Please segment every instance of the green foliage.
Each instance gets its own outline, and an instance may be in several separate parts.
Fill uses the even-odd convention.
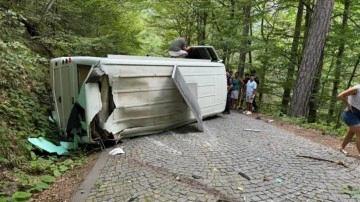
[[[294,117],[290,117],[285,115],[281,117],[280,116],[280,120],[285,122],[288,123],[296,125],[302,125],[306,123],[306,119],[304,118]]]
[[[53,175],[56,177],[60,177],[61,176],[61,172],[57,169],[53,171]]]
[[[38,191],[42,191],[48,189],[50,189],[50,185],[42,181],[37,183],[36,182],[34,189]]]
[[[43,176],[40,177],[41,181],[42,181],[46,183],[52,183],[57,179],[55,177],[47,175]]]
[[[360,200],[360,187],[355,187],[348,185],[346,186],[344,186],[342,190],[342,193],[347,194],[351,196],[351,198],[358,199]]]
[[[264,111],[263,110],[264,114],[270,115],[273,118],[290,124],[299,126],[305,128],[312,129],[323,132],[323,133],[328,134],[334,136],[343,136],[346,132],[348,128],[344,125],[340,127],[336,127],[335,123],[328,124],[320,121],[315,123],[307,123],[307,119],[306,118],[292,117],[286,115],[278,116],[278,111]]]
[[[96,189],[100,189],[101,185],[101,182],[100,181],[96,181],[95,186]]]
[[[31,193],[25,192],[17,192],[13,194],[12,198],[17,202],[21,202],[28,201],[30,199],[31,195]]]
[[[20,169],[18,168],[14,168],[14,173],[10,173],[10,177],[14,179],[13,186],[13,187],[9,186],[12,184],[5,182],[0,182],[0,190],[7,190],[9,191],[0,194],[0,201],[4,200],[10,197],[14,193],[18,191],[24,191],[30,193],[42,191],[50,188],[50,184],[55,183],[56,178],[61,176],[65,172],[71,169],[74,169],[75,166],[79,166],[83,165],[84,157],[80,155],[80,157],[75,157],[72,159],[60,159],[56,157],[50,157],[46,159],[40,157],[33,160],[29,163],[27,168]]]
[[[17,159],[10,164],[15,165],[22,162],[28,158],[31,147],[27,144],[26,139],[29,135],[40,136],[50,130],[46,117],[46,112],[47,108],[45,104],[47,99],[44,80],[45,72],[39,64],[40,57],[32,54],[31,51],[21,44],[16,42],[14,43],[5,43],[0,40],[0,72],[1,78],[0,89],[3,93],[0,95],[2,102],[0,106],[0,156],[8,160]],[[20,156],[17,158],[14,156]]]
[[[346,132],[348,128],[344,125],[340,127],[336,128],[335,123],[329,124],[322,122],[318,122],[316,123],[306,123],[302,125],[302,127],[307,128],[314,129],[320,131],[322,131],[328,134],[335,136],[343,136]]]
[[[111,1],[97,0],[83,1],[79,0],[65,1],[54,1],[52,5],[46,0],[33,1],[20,1],[0,2],[0,124],[0,169],[14,170],[10,174],[16,181],[13,186],[5,182],[0,182],[0,190],[6,187],[7,192],[1,192],[0,200],[15,200],[10,199],[17,189],[21,191],[32,192],[40,191],[48,188],[50,183],[67,171],[82,164],[82,159],[77,158],[65,160],[57,158],[36,156],[31,145],[27,141],[28,137],[50,136],[54,138],[54,127],[47,119],[51,103],[51,91],[49,83],[49,59],[56,56],[79,55],[104,56],[108,54],[133,54],[144,53],[140,43],[143,21],[138,10],[128,1]],[[23,195],[23,193],[16,193],[15,197]]]

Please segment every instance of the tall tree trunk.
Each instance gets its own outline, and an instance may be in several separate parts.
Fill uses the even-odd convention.
[[[320,87],[320,81],[322,72],[323,64],[324,51],[323,49],[321,56],[320,62],[319,63],[319,67],[317,67],[317,71],[313,88],[311,92],[311,97],[309,103],[309,112],[307,122],[310,123],[315,123],[317,119],[317,115],[318,103],[319,99],[318,98],[318,94]]]
[[[301,63],[298,76],[296,82],[294,93],[290,106],[289,111],[289,115],[294,116],[303,116],[305,117],[308,111],[308,106],[311,95],[311,90],[308,90],[313,88],[315,82],[315,78],[320,61],[323,48],[324,48],[326,36],[330,25],[331,16],[334,4],[334,0],[317,0],[314,11],[311,25],[305,48],[303,57]]]
[[[199,45],[205,45],[206,35],[207,18],[208,16],[206,5],[202,5],[200,3],[201,8],[199,10],[196,15],[197,17],[197,41]],[[206,4],[206,2],[202,2],[204,3]]]
[[[341,72],[342,72],[342,59],[344,54],[345,48],[345,41],[346,37],[341,36],[340,38],[340,42],[336,58],[336,65],[334,73],[334,79],[332,93],[329,110],[328,113],[328,118],[327,122],[329,123],[333,119],[335,104],[337,100],[338,88],[339,88]],[[345,34],[346,32],[347,24],[349,16],[350,8],[350,0],[345,0],[344,3],[343,19],[342,23],[342,27],[340,32],[341,34]]]
[[[249,63],[251,67],[252,65],[252,53],[250,49],[248,52]],[[249,28],[250,28],[249,32],[250,30],[250,37],[254,36],[253,35],[252,28],[252,24],[251,22]],[[247,41],[249,42],[248,45],[250,48],[252,44],[252,41],[250,40]]]
[[[47,3],[46,7],[45,7],[40,19],[38,22],[39,23],[43,22],[44,19],[46,15],[55,3],[57,1],[55,0],[51,0]]]
[[[241,74],[239,75],[244,75],[245,66],[246,56],[247,51],[248,53],[249,45],[249,33],[251,21],[251,1],[247,1],[243,4],[245,4],[243,8],[243,21],[242,38],[240,46],[240,52],[239,59],[238,72]]]
[[[303,3],[305,2],[306,8],[305,21],[304,25],[305,27],[304,34],[304,38],[302,42],[301,50],[301,54],[298,61],[297,69],[296,74],[298,74],[300,65],[303,57],[303,55],[307,41],[309,34],[312,18],[313,9],[315,0],[304,0]]]
[[[231,55],[233,52],[232,48],[230,48],[229,43],[225,41],[225,43],[223,38],[219,39],[222,43],[223,56],[222,57],[223,62],[225,65],[229,63],[230,61]],[[227,23],[226,28],[223,30],[221,30],[219,26],[215,20],[214,22],[217,32],[222,33],[226,33],[225,36],[228,37],[233,37],[235,34],[236,30],[235,28],[236,24],[234,23]],[[229,13],[230,18],[229,21],[233,22],[235,18],[235,11],[236,9],[235,0],[230,0],[230,4]],[[214,13],[212,13],[213,17],[214,19]],[[225,7],[226,7],[226,5],[222,5]]]
[[[286,79],[284,86],[284,90],[282,98],[282,113],[286,113],[287,111],[290,99],[291,90],[293,86],[293,77],[296,65],[297,67],[298,65],[298,50],[300,39],[301,27],[303,14],[303,10],[304,6],[302,2],[302,0],[299,0],[297,11],[296,23],[295,27],[294,36],[291,49],[290,58],[290,63],[288,67]]]

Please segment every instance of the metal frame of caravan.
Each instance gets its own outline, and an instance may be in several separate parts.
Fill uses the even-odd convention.
[[[66,133],[70,115],[74,109],[75,103],[81,103],[85,111],[85,119],[82,124],[82,129],[86,130],[86,135],[81,135],[81,142],[94,142],[98,140],[92,136],[91,125],[94,117],[104,109],[103,96],[99,93],[106,82],[90,82],[91,73],[96,70],[104,72],[107,78],[115,107],[112,112],[103,120],[99,119],[101,127],[111,132],[115,140],[126,137],[156,133],[196,121],[201,121],[203,117],[213,116],[223,111],[226,101],[226,74],[224,64],[209,60],[151,57],[110,55],[106,58],[94,57],[64,57],[51,59],[51,81],[53,92],[53,102],[54,106],[53,117],[64,137],[70,134]],[[174,96],[173,99],[166,100],[168,96]],[[195,114],[200,115],[198,119]]]

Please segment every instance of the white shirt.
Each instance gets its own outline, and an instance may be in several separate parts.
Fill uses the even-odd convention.
[[[352,106],[360,110],[360,85],[356,85],[355,88],[357,89],[357,93],[354,95],[352,95],[348,96],[348,103]]]
[[[248,96],[252,96],[254,91],[257,87],[257,83],[254,81],[249,80],[246,85],[246,95]]]

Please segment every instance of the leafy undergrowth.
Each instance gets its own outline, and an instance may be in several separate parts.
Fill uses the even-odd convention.
[[[55,180],[66,172],[75,168],[83,165],[86,160],[86,156],[83,155],[84,152],[80,150],[72,152],[71,156],[62,157],[45,155],[47,156],[38,157],[35,153],[31,152],[31,158],[27,164],[23,164],[10,170],[11,169],[6,169],[0,170],[0,177],[3,181],[0,181],[0,201],[10,202],[15,201],[27,201],[32,195],[34,193],[40,192],[44,190],[49,189],[51,185]]]
[[[48,81],[49,67],[48,60],[35,53],[28,47],[25,35],[25,27],[18,21],[19,16],[14,12],[0,10],[0,122],[0,201],[27,201],[30,197],[32,193],[41,191],[49,188],[50,184],[59,176],[66,171],[82,164],[83,157],[70,158],[48,157],[39,157],[34,153],[34,149],[27,140],[28,137],[37,137],[50,135],[55,133],[54,126],[48,120],[48,111],[50,107],[49,79]]]
[[[360,200],[360,187],[355,187],[348,185],[344,187],[343,188],[342,193],[347,194],[353,198],[359,200]]]
[[[344,123],[341,127],[337,128],[336,128],[335,124],[328,124],[323,122],[311,123],[307,123],[307,120],[303,118],[291,117],[285,115],[281,116],[277,116],[272,113],[264,113],[270,116],[274,119],[282,121],[290,124],[299,126],[304,128],[318,130],[316,131],[321,131],[322,133],[327,134],[334,136],[342,136],[346,133],[347,129],[346,125]]]

